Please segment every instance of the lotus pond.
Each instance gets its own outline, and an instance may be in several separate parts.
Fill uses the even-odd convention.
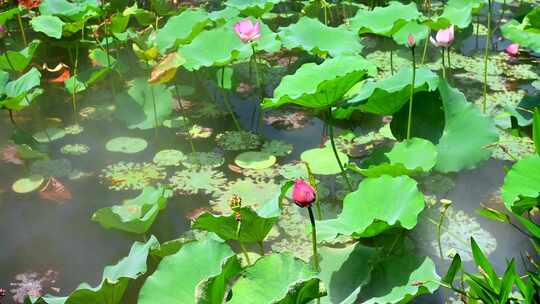
[[[361,1],[228,0],[224,1],[21,0],[0,2],[0,232],[0,303],[78,304],[159,303],[540,303],[540,231],[538,215],[540,197],[540,7],[535,0]]]

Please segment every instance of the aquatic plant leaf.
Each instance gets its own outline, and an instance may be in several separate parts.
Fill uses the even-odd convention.
[[[162,84],[171,81],[175,77],[177,69],[180,66],[185,62],[185,59],[180,56],[177,52],[174,52],[169,54],[153,68],[149,81],[149,83],[155,84],[158,83]]]
[[[36,132],[33,136],[33,137],[37,142],[42,143],[48,143],[62,138],[66,136],[66,133],[64,129],[54,127],[50,127],[42,131]]]
[[[417,223],[417,216],[424,208],[424,195],[418,190],[416,181],[406,176],[393,177],[386,175],[376,178],[366,178],[359,184],[358,189],[348,194],[345,198],[343,204],[343,210],[336,219],[323,220],[318,222],[317,231],[320,240],[329,240],[334,238],[338,235],[351,235],[355,237],[370,237],[378,234],[392,226],[398,226],[411,230]]]
[[[221,133],[216,136],[216,142],[222,149],[230,151],[251,150],[258,148],[261,145],[262,137],[249,131],[226,131],[223,133]]]
[[[206,194],[212,194],[217,191],[223,189],[227,181],[222,171],[212,169],[211,164],[206,164],[205,166],[193,167],[175,172],[169,180],[170,181],[170,185],[177,193],[194,195],[203,192]]]
[[[115,265],[105,267],[102,277],[101,283],[97,287],[92,287],[86,283],[81,284],[66,297],[57,297],[49,295],[37,298],[30,298],[28,303],[35,304],[68,304],[91,303],[100,303],[117,304],[121,303],[123,295],[127,287],[128,283],[131,279],[136,279],[146,273],[147,269],[147,258],[151,249],[159,245],[158,241],[153,235],[146,243],[136,242],[132,245],[128,256],[122,259]]]
[[[411,3],[407,5],[402,4],[396,1],[391,1],[387,7],[377,7],[372,10],[365,8],[359,9],[354,17],[349,19],[350,27],[353,32],[364,33],[372,33],[389,37],[396,32],[408,21],[414,20],[418,19],[421,15],[417,8],[415,3]]]
[[[528,48],[535,52],[540,52],[540,7],[536,7],[536,8],[529,12],[520,24],[517,20],[511,20],[503,25],[501,27],[501,31],[504,37],[510,40],[515,43],[519,44],[521,48]]]
[[[238,235],[237,232],[238,223],[236,212],[226,216],[214,215],[207,212],[199,216],[193,223],[192,228],[216,233],[221,238],[225,240],[235,240],[245,242],[262,242],[270,231],[279,218],[275,217],[266,218],[260,216],[252,209],[248,207],[244,207],[238,210],[241,220],[241,225]]]
[[[99,209],[92,216],[92,220],[97,222],[107,229],[116,229],[132,233],[141,234],[149,230],[160,210],[165,208],[167,203],[166,190],[162,187],[157,188],[151,187],[145,187],[141,193],[136,197],[132,199],[126,200],[121,204]]]
[[[41,32],[50,37],[58,39],[62,38],[62,31],[64,23],[61,19],[55,16],[45,15],[41,15],[33,18],[30,22],[33,29],[38,32]]]
[[[42,15],[50,15],[63,16],[77,18],[77,17],[82,18],[82,14],[89,9],[96,9],[100,6],[97,0],[87,0],[74,2],[70,2],[66,0],[43,0],[39,6],[39,10]]]
[[[256,261],[252,266],[248,267],[243,275],[232,287],[232,298],[228,303],[232,304],[247,303],[307,303],[314,299],[318,298],[322,295],[319,289],[319,280],[316,273],[308,264],[289,253],[279,253],[265,256]]]
[[[121,93],[118,97],[117,109],[114,115],[119,119],[125,122],[130,129],[150,129],[162,125],[163,121],[167,119],[172,114],[172,94],[170,89],[161,84],[153,85],[149,84],[146,78],[137,78],[130,82],[130,86],[128,90]],[[154,100],[155,106],[156,113],[154,113]]]
[[[42,89],[36,87],[40,85],[41,73],[34,67],[15,80],[6,83],[3,89],[3,93],[7,96],[2,100],[0,100],[0,108],[5,108],[16,111],[21,110],[29,106],[35,97],[40,95],[43,91]]]
[[[111,152],[119,152],[128,154],[132,154],[140,152],[144,150],[148,145],[147,141],[141,138],[129,137],[117,137],[110,140],[106,143],[106,149]]]
[[[376,264],[376,259],[380,251],[357,243],[342,248],[320,247],[319,252],[321,257],[320,264],[321,272],[319,276],[327,289],[328,296],[321,298],[321,303],[326,304],[334,303],[345,304],[350,304],[357,303],[357,298],[363,286],[367,284],[371,278],[371,273]]]
[[[449,0],[445,5],[442,13],[440,16],[436,16],[427,22],[431,28],[431,29],[436,30],[447,28],[452,25],[453,25],[461,29],[465,29],[471,24],[472,18],[472,13],[475,6],[475,0]]]
[[[538,197],[540,194],[540,175],[537,173],[540,172],[540,155],[531,155],[525,157],[514,164],[505,177],[501,192],[502,197],[505,205],[509,210],[520,200],[520,197]]]
[[[20,51],[15,51],[9,50],[4,53],[0,56],[0,69],[5,70],[13,70],[20,72],[24,71],[32,60],[34,54],[38,47],[42,42],[38,40],[34,40],[29,43],[27,47]],[[10,67],[13,66],[13,69]]]
[[[100,48],[95,48],[97,49],[90,50],[88,55],[90,59],[91,59],[93,64],[96,64],[101,67],[109,67],[109,63],[112,69],[115,65],[116,65],[117,61],[112,55],[107,56],[107,52]]]
[[[391,115],[401,109],[403,105],[409,101],[412,78],[412,69],[408,67],[399,70],[399,72],[392,76],[378,81],[367,81],[354,96],[347,101],[346,106],[351,106],[361,111],[371,113],[382,115]],[[415,85],[415,93],[426,91],[432,91],[436,90],[439,82],[439,77],[429,69],[421,67],[416,70]]]
[[[435,263],[429,258],[410,255],[404,256],[395,256],[388,258],[377,264],[374,270],[371,274],[371,281],[367,285],[363,287],[360,297],[361,303],[366,304],[389,303],[405,303],[409,302],[414,298],[420,295],[434,292],[440,286],[436,283],[441,279],[436,272]]]
[[[291,153],[292,153],[294,146],[291,144],[281,140],[270,140],[272,141],[265,142],[262,147],[260,151],[268,153],[277,157],[285,156]]]
[[[349,164],[349,169],[366,177],[374,178],[379,177],[383,175],[387,175],[395,177],[402,175],[409,175],[415,172],[414,171],[407,169],[403,164],[399,163],[395,164],[385,163],[380,163],[382,164],[370,165],[366,168],[360,168],[354,164]]]
[[[115,164],[109,165],[104,169],[99,177],[109,186],[109,189],[118,190],[142,190],[147,186],[155,184],[164,179],[167,175],[164,168],[152,163],[146,163],[120,162]]]
[[[344,94],[367,74],[371,75],[375,74],[375,66],[365,59],[359,56],[342,56],[329,59],[318,65],[314,63],[308,63],[301,66],[294,74],[283,77],[278,87],[274,91],[273,98],[265,98],[261,106],[266,109],[271,108],[276,108],[288,103],[291,103],[310,108],[327,108],[334,105],[343,98]]]
[[[359,55],[363,47],[357,35],[343,27],[336,28],[327,26],[320,22],[319,20],[303,16],[299,19],[297,23],[279,29],[278,35],[282,42],[284,47],[289,49],[300,48],[311,54],[323,57],[327,55],[334,57],[341,55]]]
[[[175,254],[164,257],[153,274],[147,278],[139,293],[138,303],[142,304],[159,303],[179,304],[190,303],[222,303],[228,281],[232,277],[236,275],[241,269],[239,262],[235,254],[227,244],[207,238],[203,240],[186,244]]]
[[[540,111],[537,107],[533,115],[533,129],[532,131],[533,139],[535,146],[537,154],[540,155]]]
[[[28,193],[32,192],[36,190],[42,185],[44,181],[44,177],[40,175],[35,174],[28,177],[19,179],[12,185],[12,190],[17,193],[23,194],[24,193]]]
[[[456,89],[451,87],[445,80],[439,82],[439,89],[444,107],[445,123],[444,132],[437,145],[438,152],[436,170],[443,172],[456,172],[465,169],[473,169],[481,161],[486,160],[491,156],[492,150],[485,147],[497,141],[498,137],[497,131],[491,118],[481,113],[479,109],[467,101],[463,93]]]
[[[12,8],[1,12],[0,15],[0,25],[4,25],[7,21],[11,19],[19,13],[20,13],[20,10],[18,6]]]
[[[392,35],[393,40],[399,45],[406,46],[408,47],[408,42],[407,42],[409,35],[413,35],[412,36],[415,42],[415,45],[419,45],[421,41],[427,38],[429,34],[429,29],[426,25],[417,23],[416,21],[410,21],[401,27],[397,32]]]
[[[164,26],[156,32],[155,42],[160,53],[163,54],[169,49],[176,45],[189,43],[193,38],[203,30],[205,26],[209,24],[209,17],[207,12],[202,9],[188,9],[176,16],[169,18]]]
[[[407,169],[427,172],[436,165],[437,157],[437,150],[434,144],[427,140],[419,138],[412,138],[396,144],[391,151],[385,154],[392,164],[403,164]]]
[[[241,12],[243,15],[250,16],[260,17],[265,13],[271,11],[274,5],[284,0],[228,0],[225,2],[225,6],[233,8]]]
[[[317,148],[306,150],[301,154],[301,160],[309,164],[311,170],[313,174],[327,175],[331,175],[336,174],[342,172],[338,164],[331,146],[327,146],[322,148]],[[346,167],[349,160],[348,156],[340,151],[338,151],[338,155],[343,166]]]
[[[249,44],[244,44],[234,31],[232,25],[227,24],[220,27],[202,32],[193,39],[190,44],[179,47],[179,52],[186,60],[184,67],[191,71],[200,69],[201,67],[220,66],[227,65],[236,59],[249,57],[251,54],[251,48]],[[208,47],[214,45],[216,41],[219,41],[221,47]]]
[[[182,152],[178,150],[170,149],[166,149],[160,151],[156,153],[153,159],[153,162],[160,166],[178,166],[180,165],[182,161],[186,159],[186,157],[183,152]]]
[[[235,162],[239,167],[247,169],[263,169],[268,168],[275,164],[276,160],[277,160],[275,156],[265,152],[253,151],[247,151],[249,152],[244,152],[240,154],[235,158]]]

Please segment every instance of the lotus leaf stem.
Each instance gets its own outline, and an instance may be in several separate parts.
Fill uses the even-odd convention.
[[[315,220],[311,206],[307,207],[310,219],[311,225],[312,242],[313,260],[313,264],[314,268],[316,271],[320,271],[319,266],[317,249],[317,245],[316,228]]]
[[[424,64],[425,62],[429,41],[429,40],[430,39],[426,38],[424,44],[424,46],[422,54],[421,64]],[[427,37],[430,37],[431,33],[431,28],[428,32],[428,36]]]
[[[488,5],[487,28],[487,32],[484,49],[484,73],[483,78],[484,82],[483,91],[483,98],[482,109],[484,113],[486,113],[487,101],[487,75],[488,61],[489,47],[491,32],[492,7],[492,3],[491,0],[488,0]]]
[[[448,209],[449,208],[442,207],[445,209],[441,210],[440,215],[439,221],[437,227],[437,243],[441,260],[443,259],[442,245],[441,238],[441,232],[444,221],[445,216]]]
[[[187,112],[185,108],[183,107],[180,94],[179,91],[177,82],[175,79],[174,83],[175,91],[178,101],[179,106],[185,118],[187,118]],[[193,139],[188,132],[187,136],[191,147],[192,152],[195,153],[196,151],[193,140]]]
[[[407,139],[411,138],[412,115],[413,105],[413,99],[415,86],[416,70],[415,48],[416,47],[413,47],[415,46],[411,47],[412,57],[412,77],[410,94],[409,105],[408,115],[407,134]]]
[[[17,18],[19,27],[21,34],[22,39],[25,47],[28,45],[27,40],[26,34],[24,28],[22,21],[22,19],[20,13],[17,13]]]
[[[393,58],[393,51],[391,48],[390,53],[390,65],[391,75],[395,74],[394,73]]]
[[[264,250],[264,246],[263,241],[259,241],[258,243],[261,256],[264,256],[265,254]]]
[[[347,183],[348,189],[352,193],[353,189],[352,185],[349,180],[342,163],[339,157],[337,149],[335,144],[333,131],[332,120],[332,110],[330,106],[328,109],[328,130],[331,144],[333,152],[335,156],[337,162],[340,168],[341,174]]]
[[[229,98],[228,93],[224,87],[225,67],[226,66],[223,66],[221,72],[221,89],[223,97],[224,103],[231,116],[232,120],[238,131],[242,130],[240,125],[237,119],[235,114],[232,109]]]
[[[445,58],[445,49],[443,48],[441,48],[441,52],[442,56],[441,55],[442,61],[442,70],[443,78],[446,79],[446,75]]]
[[[245,258],[248,265],[251,265],[251,262],[249,256],[245,247],[243,243],[240,239],[241,224],[242,224],[241,220],[237,221],[236,237],[238,240],[240,248]]]
[[[449,78],[451,75],[451,65],[450,54],[450,50],[449,46],[446,50],[447,56],[447,65],[449,73]]]

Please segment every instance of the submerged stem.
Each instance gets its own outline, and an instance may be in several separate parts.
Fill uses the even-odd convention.
[[[178,100],[179,106],[182,112],[182,113],[187,120],[188,117],[187,112],[183,106],[178,87],[176,80],[174,82],[175,92]],[[189,131],[187,135],[187,136],[190,143],[191,149],[194,154],[196,151],[193,141],[193,139],[189,133]]]
[[[224,85],[225,67],[222,67],[221,80],[221,89],[225,106],[226,106],[238,131],[242,130],[240,125],[237,119],[235,114],[232,109],[227,91],[225,90]]]
[[[488,5],[487,28],[487,32],[484,49],[484,75],[483,98],[482,109],[484,113],[486,112],[487,102],[487,73],[488,61],[489,47],[491,32],[492,5],[491,0],[488,0]]]
[[[347,184],[349,191],[352,192],[353,190],[352,184],[351,184],[345,171],[342,163],[339,157],[338,152],[335,145],[333,130],[332,123],[332,110],[330,106],[328,109],[328,124],[327,122],[331,145],[337,162],[340,168],[342,177],[344,178]]]
[[[415,86],[416,70],[415,48],[414,45],[411,49],[412,55],[412,77],[410,94],[409,105],[408,117],[407,132],[407,139],[410,139],[411,137],[412,114],[413,106],[413,99]]]
[[[318,259],[317,246],[316,229],[315,220],[311,206],[307,206],[310,219],[312,231],[312,242],[313,260],[313,264],[314,268],[316,271],[320,271],[319,266]]]
[[[20,13],[17,13],[17,18],[19,27],[21,34],[22,39],[25,46],[26,47],[28,43],[27,42],[26,33],[25,33],[23,25],[22,20]]]

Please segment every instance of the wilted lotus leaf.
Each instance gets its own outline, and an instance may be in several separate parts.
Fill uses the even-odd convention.
[[[240,154],[235,158],[235,162],[239,167],[247,169],[263,169],[268,168],[275,164],[276,160],[275,156],[265,152],[250,151],[248,152],[244,152]]]
[[[143,151],[148,145],[147,141],[141,138],[127,137],[119,137],[109,140],[106,144],[106,149],[111,152],[117,152],[131,154],[137,153]]]
[[[207,167],[212,168],[216,168],[222,166],[225,161],[223,155],[213,152],[193,152],[186,155],[186,159],[183,161],[183,165],[189,168]]]
[[[181,163],[186,157],[183,152],[176,150],[170,149],[166,149],[168,150],[162,150],[157,153],[156,154],[153,159],[153,162],[160,166],[179,166]]]
[[[22,193],[20,194],[32,192],[36,190],[42,185],[44,181],[44,177],[40,175],[31,175],[31,176],[17,180],[12,186],[12,190],[17,193]]]
[[[57,179],[53,177],[49,177],[48,181],[42,189],[40,189],[39,194],[40,198],[61,203],[71,199],[72,197],[71,191]]]
[[[175,77],[176,73],[178,67],[185,63],[185,59],[177,52],[174,52],[169,54],[153,68],[150,77],[149,82],[153,84],[158,83],[167,83]]]
[[[331,146],[327,146],[323,148],[317,148],[306,150],[301,154],[301,160],[309,164],[311,170],[313,174],[328,175],[332,175],[341,172],[341,170],[338,164]],[[342,152],[338,151],[338,155],[343,166],[346,167],[349,160],[348,156]]]
[[[21,165],[24,163],[22,158],[18,151],[18,149],[17,145],[12,144],[8,144],[6,145],[0,149],[0,152],[1,160],[6,163],[11,163],[17,165]]]
[[[42,131],[40,131],[34,134],[33,137],[35,140],[41,143],[47,143],[63,138],[66,134],[66,133],[64,129],[54,127],[50,127]]]

